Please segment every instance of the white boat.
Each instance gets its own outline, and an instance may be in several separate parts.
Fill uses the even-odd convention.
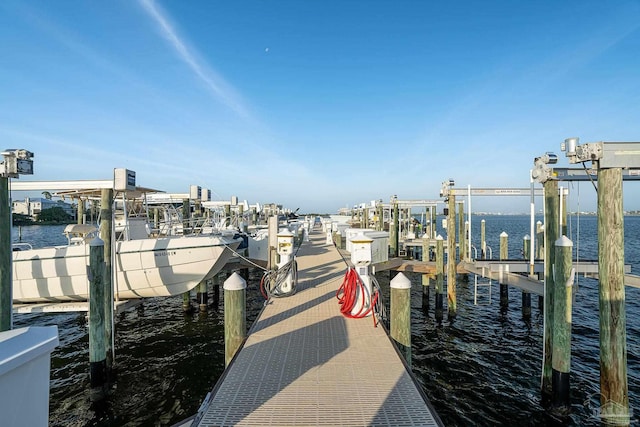
[[[211,278],[221,270],[242,240],[222,235],[188,235],[153,238],[143,238],[115,242],[115,258],[114,263],[115,275],[114,292],[117,300],[177,295],[193,289],[201,281]],[[13,251],[13,299],[15,303],[55,302],[68,301],[84,301],[88,299],[88,284],[89,246],[87,242],[97,230],[75,225],[67,228],[70,245]]]

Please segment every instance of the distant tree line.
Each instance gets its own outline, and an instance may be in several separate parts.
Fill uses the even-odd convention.
[[[37,215],[35,220],[26,215],[13,213],[13,225],[51,224],[68,224],[74,222],[74,218],[70,215],[61,207],[56,206],[46,209],[44,209]]]

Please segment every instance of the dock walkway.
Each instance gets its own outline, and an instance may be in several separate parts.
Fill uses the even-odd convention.
[[[342,282],[346,267],[335,247],[326,243],[324,234],[311,233],[310,242],[302,244],[297,257],[299,276],[298,291],[294,296],[271,299],[254,324],[244,345],[218,382],[200,416],[193,424],[200,426],[416,426],[439,426],[441,422],[417,387],[383,328],[374,326],[371,318],[347,319],[341,315],[335,294]]]

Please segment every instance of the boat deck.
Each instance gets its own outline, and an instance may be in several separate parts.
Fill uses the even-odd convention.
[[[372,318],[348,319],[342,316],[335,296],[344,276],[346,266],[335,247],[325,243],[325,235],[312,232],[310,242],[304,243],[298,253],[299,284],[297,293],[291,297],[271,299],[253,326],[245,344],[220,379],[193,425],[204,426],[421,426],[439,426],[441,422],[413,380],[382,326],[374,327]]]

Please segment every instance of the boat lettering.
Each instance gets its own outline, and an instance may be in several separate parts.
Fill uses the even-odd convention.
[[[163,250],[165,251],[159,251],[154,254],[156,257],[161,256],[165,256],[174,255],[178,252],[176,251],[169,251]]]

